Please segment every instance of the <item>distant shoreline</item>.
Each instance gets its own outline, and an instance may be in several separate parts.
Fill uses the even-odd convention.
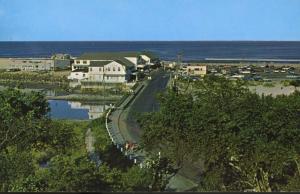
[[[118,41],[113,41],[0,41],[0,57],[30,57],[38,57],[42,58],[51,56],[58,53],[66,53],[74,57],[80,56],[82,54],[88,52],[109,52],[132,51],[147,51],[152,52],[163,60],[177,60],[177,57],[180,53],[183,61],[191,60],[216,59],[251,60],[260,59],[258,60],[270,59],[274,61],[283,60],[300,60],[300,41],[266,41],[246,40],[240,41],[236,40],[220,41],[213,40],[200,41],[196,40],[166,41],[161,40],[155,41]]]
[[[197,59],[183,60],[183,62],[272,62],[289,63],[300,63],[300,59],[280,59],[276,58],[272,59],[268,58],[206,58],[202,59]],[[14,56],[10,56],[4,57],[6,56],[0,56],[0,60],[3,59],[51,59],[51,57],[28,57]],[[176,61],[174,58],[173,61]],[[161,60],[164,61],[168,61],[166,60]]]
[[[107,42],[105,43],[110,42],[300,42],[300,40],[21,40],[23,41],[17,40],[13,41],[7,40],[5,41],[0,41],[0,43],[15,42],[56,42]]]
[[[281,59],[275,58],[277,59],[273,59],[265,58],[267,59],[261,58],[206,58],[204,59],[198,59],[192,60],[194,59],[188,60],[183,61],[186,62],[199,62],[208,63],[212,63],[216,62],[217,63],[227,63],[231,62],[235,63],[244,62],[251,62],[262,63],[267,62],[284,63],[300,63],[300,59]]]

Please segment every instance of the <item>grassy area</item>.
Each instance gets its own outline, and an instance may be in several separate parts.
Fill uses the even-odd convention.
[[[76,142],[75,146],[73,148],[69,148],[69,154],[71,154],[72,158],[76,158],[86,154],[85,134],[90,127],[92,132],[96,140],[94,145],[95,147],[95,151],[98,152],[102,160],[106,162],[111,166],[116,167],[126,168],[132,165],[130,161],[117,149],[113,145],[109,137],[105,127],[105,118],[104,117],[90,121],[88,119],[87,121],[73,120],[53,120],[53,122],[63,126],[67,126],[72,128],[73,130]],[[40,163],[47,161],[58,153],[51,147],[47,147],[46,149],[38,150],[32,150],[33,156],[36,162],[35,164],[36,168],[39,168]]]
[[[106,130],[105,123],[105,117],[101,117],[90,122],[89,126],[91,129],[94,136],[96,140],[94,145],[95,147],[96,152],[98,152],[102,161],[112,168],[117,168],[122,170],[126,170],[129,167],[133,166],[133,161],[129,160],[122,152],[113,145]]]
[[[85,134],[89,126],[90,121],[72,120],[55,120],[55,122],[57,122],[61,124],[70,125],[73,129],[75,133],[77,140],[77,149],[75,150],[73,150],[73,155],[76,156],[76,155],[79,156],[86,152],[85,139]]]
[[[85,142],[85,134],[89,124],[89,121],[83,121],[63,120],[55,120],[51,121],[61,126],[68,127],[69,127],[73,130],[73,134],[76,141],[76,143],[74,147],[68,148],[68,153],[72,153],[72,157],[76,158],[86,153]],[[45,147],[47,148],[37,150],[35,149],[31,150],[33,158],[35,159],[35,164],[34,164],[36,169],[39,169],[41,163],[49,161],[51,158],[58,154],[56,150],[52,147]]]
[[[254,81],[250,80],[252,81],[247,81],[244,83],[248,86],[255,86],[261,85],[265,84],[261,81]]]
[[[267,83],[269,82],[265,83],[262,85],[265,87],[272,87],[276,86],[272,83]]]
[[[124,95],[126,90],[123,88],[118,87],[120,86],[116,86],[116,88],[110,88],[106,89],[100,88],[81,88],[80,93],[85,94],[103,95]]]
[[[288,80],[282,80],[281,83],[283,86],[289,86],[290,85],[290,81]]]
[[[25,72],[21,71],[17,72],[2,72],[4,71],[0,72],[0,79],[3,80],[10,80],[26,82],[35,82],[42,83],[57,82],[61,83],[68,82],[68,81],[67,77],[70,72],[68,71],[62,71],[52,72],[54,71],[48,72]]]
[[[68,92],[70,92],[69,86],[69,82],[67,78],[69,71],[46,72],[21,72],[23,71],[15,72],[7,72],[4,71],[0,72],[0,84],[7,87],[20,88],[20,89],[29,88],[37,88],[35,89],[41,88],[49,90],[53,90],[57,93],[61,93],[64,94]]]
[[[102,152],[103,152],[111,145],[111,141],[105,127],[105,119],[106,118],[102,117],[101,118],[93,120],[89,123],[89,127],[90,127],[94,136],[95,136],[96,142],[95,146],[97,151]]]

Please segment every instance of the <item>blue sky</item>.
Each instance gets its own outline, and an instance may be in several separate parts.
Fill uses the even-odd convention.
[[[19,41],[60,40],[300,40],[300,0],[0,0],[0,41],[15,40]]]

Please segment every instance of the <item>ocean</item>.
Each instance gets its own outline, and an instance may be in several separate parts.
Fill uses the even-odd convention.
[[[162,60],[175,60],[180,52],[182,56],[182,60],[202,60],[206,58],[228,58],[233,59],[237,58],[248,59],[300,59],[300,41],[79,41],[70,41],[66,42],[62,41],[63,42],[0,42],[0,57],[49,57],[53,54],[58,53],[66,53],[76,57],[85,52],[118,51],[151,51],[158,55]]]

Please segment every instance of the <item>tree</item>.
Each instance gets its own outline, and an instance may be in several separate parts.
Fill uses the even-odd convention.
[[[90,161],[87,156],[80,156],[76,157],[61,155],[59,155],[52,158],[50,162],[49,170],[49,177],[47,177],[48,191],[99,191],[106,190],[108,186],[103,180],[103,176],[101,172],[94,162]]]
[[[36,141],[35,134],[39,133],[41,128],[43,127],[43,123],[47,121],[47,114],[49,110],[47,101],[46,101],[41,93],[32,93],[29,95],[22,93],[18,90],[9,89],[4,91],[0,92],[0,121],[1,119],[0,128],[0,150],[5,150],[8,146],[13,145],[17,145],[21,148],[26,148]]]
[[[295,90],[297,86],[298,88],[300,85],[300,80],[292,80],[291,82],[290,80],[290,85],[295,87]]]
[[[1,166],[6,168],[1,168],[0,190],[5,191],[10,190],[10,184],[16,180],[32,174],[32,170],[34,167],[31,153],[27,151],[39,143],[38,134],[43,133],[45,125],[48,120],[47,113],[49,109],[47,101],[44,99],[42,94],[36,93],[26,94],[14,89],[8,89],[1,92],[0,93],[0,160]]]
[[[149,191],[149,187],[151,183],[152,178],[151,174],[148,169],[144,168],[140,168],[139,166],[134,166],[130,168],[129,168],[126,172],[122,174],[122,182],[124,190],[122,191]]]
[[[247,190],[258,191],[273,191],[288,190],[295,187],[294,180],[298,180],[299,172],[299,156],[300,150],[298,144],[300,140],[300,122],[298,118],[300,114],[300,93],[296,92],[288,96],[260,96],[248,90],[243,81],[231,81],[224,78],[212,76],[206,76],[202,81],[193,83],[193,91],[179,90],[175,92],[170,90],[159,97],[161,109],[157,112],[144,115],[140,121],[143,131],[142,144],[148,152],[156,153],[160,150],[172,162],[174,167],[182,167],[188,160],[195,161],[202,161],[204,165],[199,190],[243,191]]]
[[[10,89],[0,93],[0,187],[0,191],[24,191],[28,192],[55,191],[130,191],[139,190],[144,191],[148,190],[149,182],[151,177],[148,170],[138,168],[118,150],[112,146],[108,135],[102,135],[106,133],[104,125],[104,117],[84,126],[93,128],[97,135],[96,137],[99,142],[96,146],[102,161],[100,167],[92,162],[83,148],[84,138],[79,134],[74,125],[67,122],[52,121],[48,116],[48,104],[43,95],[39,93],[24,93],[17,90]],[[46,167],[41,165],[41,163],[46,163]]]

